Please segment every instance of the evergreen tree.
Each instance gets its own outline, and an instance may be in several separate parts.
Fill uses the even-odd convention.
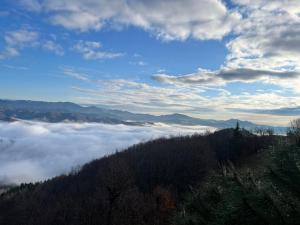
[[[300,149],[292,146],[282,145],[270,149],[268,159],[263,168],[264,174],[255,175],[249,172],[241,173],[233,168],[226,168],[227,173],[222,175],[214,175],[207,183],[207,185],[194,192],[187,198],[180,211],[175,218],[175,225],[199,225],[203,224],[214,225],[250,225],[254,224],[259,225],[300,225],[300,171],[299,167],[300,161]]]

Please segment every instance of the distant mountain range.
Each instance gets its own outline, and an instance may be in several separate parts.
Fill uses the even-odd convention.
[[[236,123],[239,122],[240,127],[247,129],[252,129],[259,128],[264,129],[273,128],[276,133],[285,133],[286,129],[285,127],[273,127],[265,125],[260,125],[247,121],[243,121],[235,119],[223,120],[203,119],[195,118],[181,114],[172,114],[156,116],[154,115],[133,113],[126,111],[101,108],[93,106],[83,106],[69,102],[47,102],[39,101],[17,100],[0,100],[0,120],[5,121],[13,121],[18,119],[27,120],[35,120],[49,122],[64,122],[68,121],[77,122],[94,122],[114,124],[140,125],[148,123],[160,123],[184,125],[195,125],[208,126],[218,128],[228,128],[236,126]]]
[[[279,115],[286,116],[300,116],[300,106],[296,107],[289,107],[273,109],[264,110],[262,109],[258,109],[242,110],[238,110],[236,111],[241,111],[254,113],[259,114]]]

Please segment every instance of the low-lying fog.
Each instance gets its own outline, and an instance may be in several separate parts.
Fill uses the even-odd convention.
[[[157,124],[150,126],[138,126],[116,125],[89,123],[50,123],[19,121],[10,123],[0,122],[0,184],[4,184],[40,181],[63,173],[67,173],[73,169],[91,160],[113,153],[117,150],[121,150],[131,145],[164,136],[177,135],[184,135],[196,133],[202,133],[208,130],[214,130],[214,128],[199,126],[174,126],[162,124]]]

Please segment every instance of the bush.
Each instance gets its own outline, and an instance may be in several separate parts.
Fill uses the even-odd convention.
[[[300,163],[300,149],[294,146],[278,146],[270,149],[268,159],[264,164],[263,174],[259,173],[255,175],[249,172],[240,173],[234,168],[227,168],[228,173],[215,175],[207,182],[205,186],[189,195],[183,205],[181,210],[175,218],[175,225],[199,225],[203,224],[218,225],[250,225],[254,224],[259,225],[271,224],[274,225],[278,224],[295,225],[300,224],[300,171],[299,167]]]

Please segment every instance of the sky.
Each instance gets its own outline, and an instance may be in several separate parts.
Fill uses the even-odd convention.
[[[25,99],[51,101],[69,101],[85,105],[93,104],[98,106],[152,114],[181,113],[195,117],[220,119],[239,118],[263,124],[285,125],[292,119],[300,115],[300,0],[151,0],[1,0],[0,12],[0,98],[9,99]]]

